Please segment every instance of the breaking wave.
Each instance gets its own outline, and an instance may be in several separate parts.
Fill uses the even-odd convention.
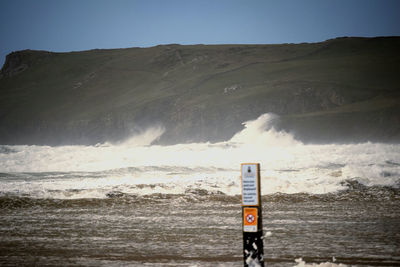
[[[37,198],[72,199],[87,198],[107,198],[122,195],[152,195],[156,194],[187,195],[202,192],[209,195],[222,194],[226,196],[236,196],[240,194],[240,162],[261,162],[262,188],[263,195],[286,194],[301,194],[314,195],[335,193],[350,189],[361,191],[365,188],[376,188],[397,189],[400,185],[400,145],[393,144],[368,143],[340,145],[335,144],[323,145],[305,145],[288,133],[276,130],[273,125],[277,115],[265,114],[255,120],[244,123],[244,129],[227,141],[213,144],[208,143],[181,144],[169,146],[149,145],[161,136],[165,129],[161,127],[154,127],[120,144],[105,144],[94,146],[63,146],[59,147],[41,146],[0,146],[0,196],[27,196]]]

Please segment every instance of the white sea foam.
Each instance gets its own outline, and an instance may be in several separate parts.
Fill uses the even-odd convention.
[[[316,264],[317,263],[312,263],[308,264],[301,258],[297,259],[294,261],[298,264],[293,267],[345,267],[349,265],[341,264],[342,263],[337,264],[332,262],[327,262]]]
[[[244,124],[245,128],[228,141],[214,144],[206,143],[184,144],[169,146],[148,145],[165,131],[161,126],[153,128],[120,144],[114,145],[108,144],[93,146],[64,146],[60,147],[40,146],[2,146],[0,153],[0,173],[6,173],[0,180],[2,186],[0,191],[4,193],[24,193],[37,196],[77,198],[82,197],[105,197],[105,192],[114,191],[136,194],[167,193],[183,193],[193,189],[204,189],[214,193],[218,191],[231,195],[240,194],[240,162],[261,162],[262,188],[264,194],[279,192],[288,193],[326,193],[344,189],[342,181],[354,179],[368,186],[379,185],[395,186],[399,184],[400,176],[400,145],[371,143],[340,145],[304,145],[288,133],[276,131],[272,126],[276,115],[265,114],[253,121],[249,121]]]

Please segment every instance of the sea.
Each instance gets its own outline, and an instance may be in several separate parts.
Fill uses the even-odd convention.
[[[267,266],[400,266],[400,144],[366,143],[342,144],[303,144],[292,134],[274,129],[275,114],[263,114],[257,119],[243,123],[243,129],[226,142],[179,144],[167,146],[150,145],[162,135],[164,129],[159,126],[147,129],[122,142],[98,144],[94,146],[68,146],[0,145],[0,266],[243,266],[243,243],[241,197],[241,163],[260,163],[262,196],[264,259]]]

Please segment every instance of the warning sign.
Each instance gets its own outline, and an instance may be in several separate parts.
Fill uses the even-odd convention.
[[[241,179],[242,201],[242,215],[243,237],[243,244],[244,266],[252,265],[248,261],[260,263],[256,266],[264,266],[263,251],[262,207],[261,190],[261,180],[260,175],[261,169],[259,163],[243,163],[241,166]]]
[[[253,223],[255,220],[255,216],[251,214],[248,214],[246,217],[246,221],[249,223]]]
[[[256,208],[244,208],[243,211],[243,231],[246,232],[257,232],[258,228],[257,230],[258,222],[257,224],[258,218],[258,209]]]
[[[242,205],[245,206],[257,206],[259,205],[258,200],[258,196],[259,192],[258,187],[258,165],[256,164],[242,164]]]

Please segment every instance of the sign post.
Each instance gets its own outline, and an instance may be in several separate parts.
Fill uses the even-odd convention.
[[[262,216],[261,193],[260,170],[260,163],[245,163],[241,165],[242,202],[243,234],[243,244],[244,266],[247,267],[259,266],[264,267],[263,247]]]

